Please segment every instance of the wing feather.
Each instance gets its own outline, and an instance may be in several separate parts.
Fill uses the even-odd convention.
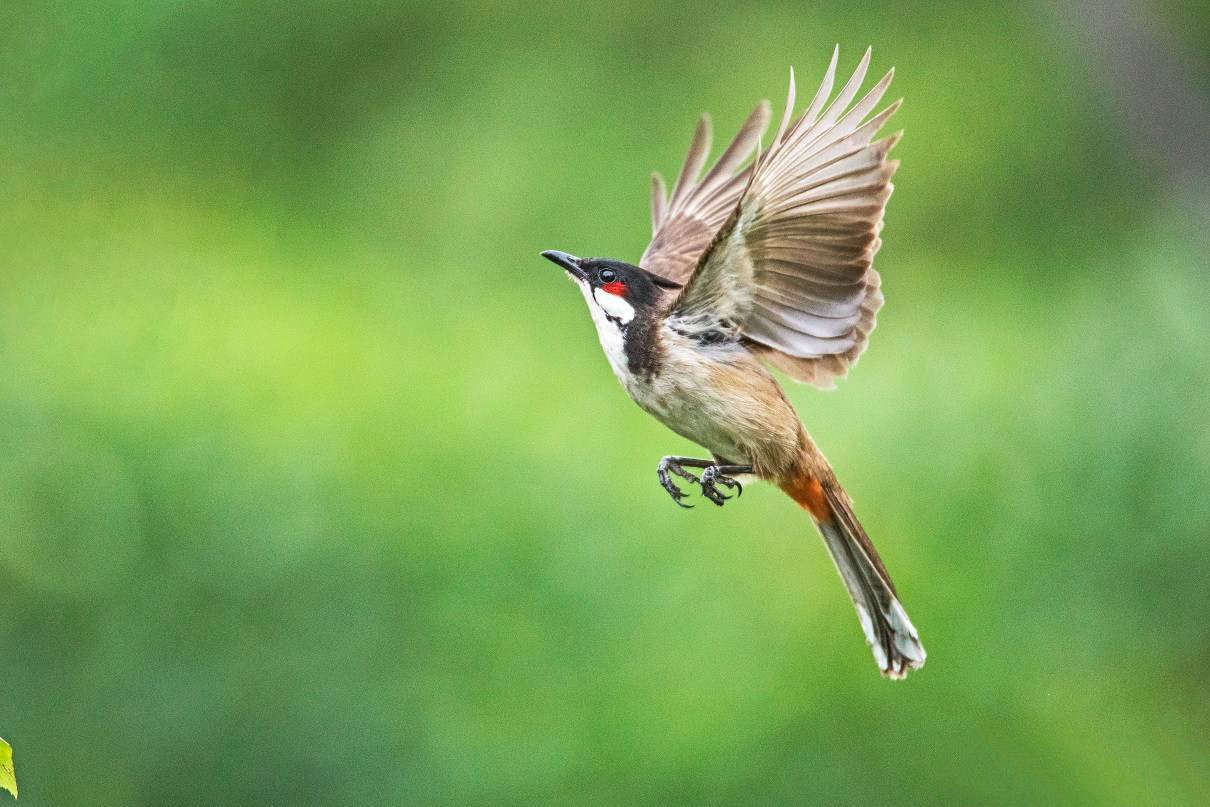
[[[703,191],[712,190],[714,185],[723,183],[737,179],[736,170],[751,153],[767,125],[768,112],[763,109],[768,102],[764,102],[744,122],[736,136],[715,164],[701,181],[700,186]]]
[[[656,232],[660,223],[665,218],[668,201],[666,185],[662,176],[658,172],[652,174],[651,203],[652,231]]]
[[[684,163],[673,190],[669,208],[676,209],[694,189],[696,180],[708,156],[712,139],[712,132],[711,121],[709,115],[704,115],[700,118]]]
[[[687,281],[714,237],[732,213],[752,174],[752,166],[740,167],[751,155],[768,125],[771,105],[763,100],[741,126],[737,135],[706,174],[698,179],[708,156],[710,139],[710,124],[707,115],[700,120],[671,196],[667,195],[662,180],[653,178],[652,203],[653,237],[639,262],[641,267],[679,283]]]
[[[839,54],[839,45],[834,47],[830,63],[823,80],[807,110],[802,117],[802,121],[808,126],[816,120],[833,89]]]
[[[858,99],[872,54],[868,48],[850,78],[830,102],[838,58],[837,50],[806,112],[793,119],[796,88],[792,70],[785,113],[770,148],[758,157],[744,186],[734,176],[728,185],[741,189],[732,210],[712,209],[725,222],[702,256],[668,316],[695,322],[734,322],[751,348],[766,361],[797,379],[828,387],[850,367],[865,348],[883,300],[880,277],[871,264],[881,244],[880,229],[898,161],[887,159],[900,134],[873,140],[899,105],[898,100],[872,116],[893,80],[893,69]]]

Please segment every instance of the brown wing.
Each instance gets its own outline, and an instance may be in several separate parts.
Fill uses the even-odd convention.
[[[770,104],[763,100],[744,123],[735,138],[711,169],[698,179],[710,151],[711,133],[710,118],[704,115],[700,120],[673,192],[669,198],[662,176],[657,173],[652,176],[652,219],[653,237],[639,262],[640,267],[681,284],[687,281],[713,238],[735,206],[750,175],[751,167],[737,170],[753,151],[769,122]]]
[[[769,150],[759,158],[750,184],[673,307],[671,316],[694,322],[725,321],[736,323],[742,336],[765,361],[799,380],[832,387],[864,350],[883,301],[879,277],[872,264],[897,162],[886,159],[900,134],[874,141],[874,137],[899,105],[899,101],[866,120],[889,86],[893,70],[854,105],[871,57],[868,49],[854,74],[829,105],[837,61],[836,51],[820,88],[805,113],[791,123],[795,97],[793,72],[785,115]]]

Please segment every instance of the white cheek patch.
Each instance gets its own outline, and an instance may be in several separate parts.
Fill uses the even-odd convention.
[[[627,324],[635,317],[635,310],[626,300],[619,296],[605,292],[598,288],[593,290],[593,296],[599,306],[610,316],[618,320],[623,324]]]

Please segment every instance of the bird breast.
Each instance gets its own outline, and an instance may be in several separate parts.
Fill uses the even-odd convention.
[[[734,463],[752,464],[764,475],[779,476],[800,461],[804,436],[798,417],[773,378],[743,345],[732,342],[708,346],[663,326],[657,331],[661,343],[659,371],[648,377],[618,374],[634,401],[675,432],[707,448],[716,455]]]

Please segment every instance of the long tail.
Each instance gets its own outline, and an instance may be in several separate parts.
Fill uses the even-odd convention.
[[[927,656],[916,630],[899,600],[893,583],[872,543],[854,514],[848,495],[838,483],[806,475],[782,486],[786,493],[811,514],[853,601],[867,641],[884,676],[893,679],[905,678],[909,671],[923,666]]]

